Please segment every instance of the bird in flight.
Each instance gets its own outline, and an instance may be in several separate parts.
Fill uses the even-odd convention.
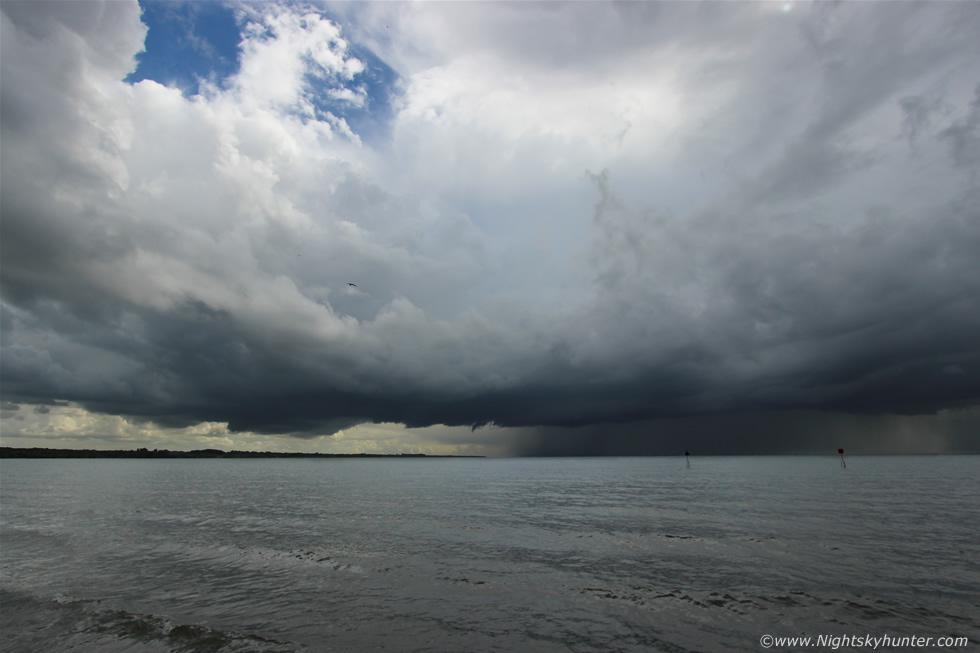
[[[352,287],[357,287],[356,284],[348,282],[348,285]]]

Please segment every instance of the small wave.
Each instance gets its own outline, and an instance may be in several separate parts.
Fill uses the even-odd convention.
[[[626,603],[639,608],[654,609],[665,604],[685,604],[707,610],[722,610],[744,616],[754,613],[773,612],[779,615],[802,614],[823,619],[827,623],[846,625],[875,622],[890,626],[914,624],[938,630],[953,627],[977,627],[977,621],[964,615],[927,607],[871,598],[820,596],[797,590],[764,594],[709,591],[698,592],[687,590],[650,587],[639,585],[619,586],[585,587],[578,590],[581,594],[602,600]]]
[[[152,553],[160,560],[165,556],[176,560],[175,564],[190,560],[196,562],[241,567],[262,568],[273,566],[288,569],[298,565],[314,568],[357,575],[365,574],[362,566],[337,559],[335,551],[328,551],[308,549],[281,549],[252,546],[223,546],[193,545],[177,542],[166,542],[154,548]]]
[[[54,602],[58,603],[60,605],[66,605],[82,601],[68,594],[63,592],[58,592],[53,598]]]
[[[85,633],[111,636],[115,638],[151,643],[164,643],[171,652],[217,653],[284,653],[296,651],[296,646],[254,634],[242,634],[214,629],[203,625],[177,623],[168,618],[115,610],[96,613],[93,623],[85,629]]]
[[[345,572],[356,574],[364,574],[363,568],[359,565],[340,562],[323,552],[319,552],[307,549],[299,549],[286,551],[273,549],[246,549],[242,548],[242,555],[251,554],[266,560],[297,561],[328,568],[334,571]]]
[[[483,580],[473,580],[466,577],[456,577],[445,576],[437,578],[437,580],[449,581],[448,582],[459,584],[459,583],[479,586],[488,584]]]
[[[130,612],[105,606],[101,600],[78,598],[62,591],[48,598],[37,597],[25,592],[8,588],[1,591],[5,612],[5,622],[22,624],[18,629],[5,629],[4,652],[15,653],[42,650],[50,652],[80,650],[143,652],[168,651],[172,653],[290,653],[304,651],[305,647],[255,634],[226,631],[191,623],[181,623],[168,617]]]

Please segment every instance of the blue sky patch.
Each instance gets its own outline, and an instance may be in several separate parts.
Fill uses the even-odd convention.
[[[140,0],[143,21],[148,27],[144,52],[138,55],[138,67],[125,81],[133,83],[148,79],[164,85],[179,88],[186,97],[200,93],[200,80],[206,80],[221,87],[228,78],[238,72],[239,66],[240,29],[234,10],[219,2],[188,2],[168,0]]]
[[[147,79],[181,90],[186,98],[200,93],[202,79],[224,89],[228,79],[239,71],[242,27],[233,8],[216,1],[141,0],[142,19],[148,28],[144,51],[138,55],[138,66],[135,72],[126,78],[127,82],[134,83]],[[348,80],[334,74],[322,79],[311,73],[306,79],[310,93],[308,97],[316,109],[317,119],[325,120],[328,113],[345,120],[350,127],[366,144],[377,144],[387,139],[392,115],[392,101],[396,93],[398,74],[370,50],[348,41],[348,56],[353,56],[365,64],[365,70]],[[356,96],[366,96],[363,104],[349,101],[335,94],[341,88],[349,89]]]
[[[345,120],[353,131],[366,143],[373,144],[386,139],[389,133],[388,129],[393,114],[391,101],[395,98],[398,74],[389,66],[368,49],[348,42],[348,55],[356,58],[365,64],[365,69],[350,80],[332,79],[337,86],[330,86],[315,78],[310,80],[313,91],[313,103],[318,111],[328,112]],[[335,89],[338,85],[358,93],[362,92],[367,96],[363,106],[330,96],[330,91]]]

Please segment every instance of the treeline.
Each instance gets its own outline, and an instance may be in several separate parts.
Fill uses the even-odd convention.
[[[417,454],[373,454],[367,453],[343,454],[282,452],[226,451],[211,449],[184,451],[172,451],[164,449],[108,450],[29,448],[0,447],[0,458],[417,458],[421,457],[436,458],[474,458],[483,456],[452,456]]]

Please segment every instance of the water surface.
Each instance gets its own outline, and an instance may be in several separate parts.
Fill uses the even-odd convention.
[[[979,457],[967,456],[916,457],[849,457],[846,471],[834,457],[750,457],[694,458],[689,470],[682,458],[509,459],[354,459],[4,460],[0,465],[0,590],[5,651],[575,651],[758,651],[761,634],[964,635],[980,641]]]

